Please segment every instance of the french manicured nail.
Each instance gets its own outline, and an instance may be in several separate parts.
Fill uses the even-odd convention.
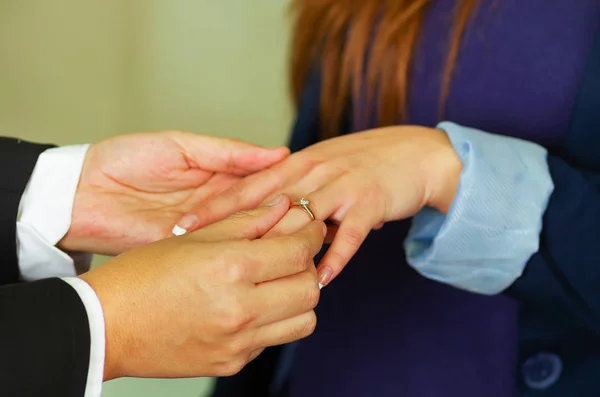
[[[283,196],[281,194],[277,196],[266,205],[269,207],[275,206],[282,202]]]
[[[177,236],[185,234],[189,230],[193,228],[196,224],[198,219],[196,215],[194,214],[188,214],[182,218],[177,225],[173,228],[172,233]]]
[[[187,232],[187,230],[183,228],[178,225],[175,225],[172,230],[172,234],[176,236],[180,236],[186,234]]]
[[[319,287],[320,289],[324,288],[328,284],[331,279],[333,273],[332,269],[328,267],[323,267],[319,272],[319,278],[318,276],[319,283]]]

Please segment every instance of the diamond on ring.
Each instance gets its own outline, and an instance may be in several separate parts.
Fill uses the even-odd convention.
[[[298,206],[302,208],[312,219],[313,220],[315,220],[315,216],[313,212],[309,207],[310,201],[304,198],[300,198],[298,202],[293,204],[294,206]]]

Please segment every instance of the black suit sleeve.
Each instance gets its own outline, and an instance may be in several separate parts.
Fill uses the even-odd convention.
[[[212,393],[210,397],[268,397],[272,395],[270,388],[274,377],[283,347],[281,346],[267,347],[263,353],[247,365],[237,374],[230,377],[218,378]],[[282,391],[276,397],[284,397],[288,394],[285,385]]]
[[[70,285],[59,279],[49,279],[30,283],[16,284],[0,287],[0,396],[45,396],[82,397],[85,391],[90,355],[90,338],[89,323],[86,311],[77,293]]]
[[[49,279],[26,284],[18,284],[19,276],[16,240],[16,224],[19,202],[40,154],[52,146],[33,144],[14,139],[0,138],[0,396],[46,396],[79,397],[84,396],[90,357],[90,339],[89,322],[85,308],[77,293],[70,285],[59,279]]]
[[[20,140],[0,137],[0,259],[0,285],[15,283],[19,281],[16,240],[16,223],[19,204],[23,193],[32,173],[40,153],[53,146],[32,144]]]

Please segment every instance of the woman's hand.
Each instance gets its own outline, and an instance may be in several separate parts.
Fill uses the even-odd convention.
[[[158,133],[142,133],[119,136],[107,139],[91,146],[86,155],[74,202],[71,227],[59,245],[61,249],[69,251],[82,251],[113,255],[168,236],[175,221],[202,201],[215,195],[233,185],[245,176],[264,169],[287,157],[289,151],[285,148],[265,148],[234,140],[176,131]]]
[[[212,199],[206,201],[180,221],[178,225],[188,230],[193,230],[211,223],[239,210],[253,208],[273,195],[282,192],[297,199],[306,197],[317,219],[322,220],[328,219],[340,225],[333,242],[319,266],[320,283],[325,285],[337,275],[352,257],[371,230],[385,222],[407,218],[413,215],[426,205],[446,213],[452,202],[458,186],[462,164],[445,133],[435,129],[412,126],[397,126],[372,130],[340,137],[321,142],[291,156],[281,163],[266,170],[246,178]],[[283,218],[284,225],[275,229],[294,229],[290,225],[298,222]],[[311,219],[304,214],[305,222]]]

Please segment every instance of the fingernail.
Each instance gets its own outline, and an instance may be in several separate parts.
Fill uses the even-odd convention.
[[[198,219],[196,215],[194,214],[188,214],[183,217],[173,229],[173,234],[178,235],[185,234],[189,230],[193,228],[196,224]],[[176,234],[176,232],[180,233],[181,234]]]
[[[328,267],[323,267],[319,272],[319,285],[320,289],[321,289],[326,286],[329,282],[331,278],[333,273],[332,269]]]
[[[276,196],[273,200],[268,203],[267,206],[270,207],[274,206],[282,202],[283,196],[283,195],[279,194],[281,195]]]
[[[187,230],[183,228],[178,225],[175,225],[172,230],[172,234],[176,236],[180,236],[186,234],[187,232]]]
[[[324,222],[323,224],[323,235],[326,236],[327,236],[328,228],[327,230],[327,226]]]

